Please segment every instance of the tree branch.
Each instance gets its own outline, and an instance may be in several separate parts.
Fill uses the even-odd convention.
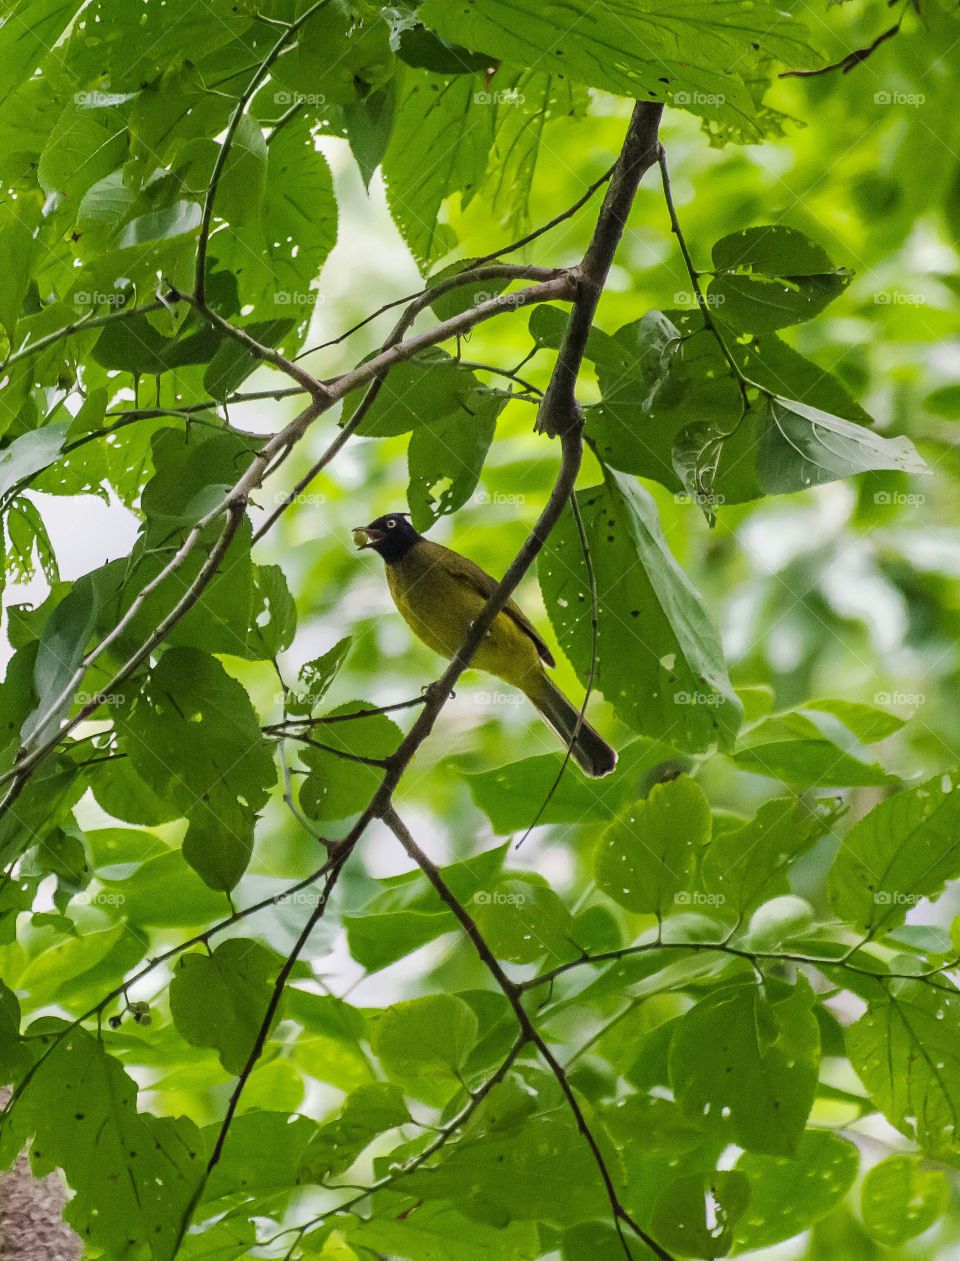
[[[425,874],[440,898],[457,919],[476,950],[480,958],[511,1005],[523,1038],[535,1046],[555,1077],[596,1164],[608,1198],[617,1231],[626,1257],[632,1256],[623,1233],[623,1224],[627,1225],[661,1261],[672,1261],[671,1254],[661,1247],[635,1220],[622,1205],[608,1166],[564,1069],[534,1025],[522,1004],[519,987],[507,977],[495,955],[486,942],[472,917],[446,884],[439,869],[419,846],[391,805],[383,814],[383,821],[392,831],[410,857]]]

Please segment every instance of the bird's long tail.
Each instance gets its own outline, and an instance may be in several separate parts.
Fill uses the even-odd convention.
[[[615,770],[618,754],[586,720],[580,720],[580,712],[542,670],[534,683],[524,690],[532,703],[567,746],[571,746],[571,755],[584,772],[591,777],[601,778]]]

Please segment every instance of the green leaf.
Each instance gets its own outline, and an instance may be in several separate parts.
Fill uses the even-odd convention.
[[[107,1054],[100,1039],[75,1027],[40,1065],[12,1113],[5,1135],[4,1157],[9,1163],[31,1135],[30,1163],[37,1178],[60,1168],[74,1194],[63,1214],[80,1236],[109,1255],[120,1256],[130,1248],[149,1249],[153,1258],[171,1257],[180,1218],[197,1184],[206,1157],[197,1127],[186,1118],[156,1117],[137,1111],[137,1086],[117,1060]]]
[[[861,1191],[862,1220],[870,1236],[887,1247],[895,1247],[927,1231],[947,1209],[950,1193],[950,1184],[944,1172],[926,1167],[922,1161],[907,1155],[893,1155],[871,1168],[864,1179]]]
[[[848,753],[826,738],[810,739],[778,739],[768,742],[758,742],[736,751],[733,761],[744,771],[777,779],[796,787],[882,786],[898,784],[898,777],[889,773],[881,765],[865,763]],[[762,734],[762,729],[751,734],[751,739]]]
[[[907,910],[924,898],[935,898],[942,892],[945,882],[960,873],[960,791],[955,790],[955,776],[945,774],[885,799],[854,825],[846,835],[830,874],[829,889],[832,906],[843,920],[871,933],[903,923]]]
[[[746,1209],[749,1192],[747,1179],[736,1171],[711,1171],[705,1174],[681,1177],[672,1182],[657,1200],[652,1225],[653,1235],[662,1246],[674,1249],[682,1254],[706,1258],[724,1257],[730,1249],[735,1225]]]
[[[451,1205],[424,1203],[408,1218],[403,1217],[399,1205],[387,1203],[380,1213],[369,1217],[344,1220],[343,1230],[347,1238],[361,1250],[357,1255],[362,1256],[369,1251],[384,1256],[408,1256],[414,1261],[446,1261],[453,1255],[460,1261],[535,1261],[541,1253],[536,1228],[532,1223],[514,1221],[497,1228],[466,1218]],[[328,1261],[349,1261],[334,1253]]]
[[[311,818],[322,820],[344,819],[363,808],[374,794],[383,776],[382,768],[351,761],[350,757],[384,758],[394,753],[402,738],[402,733],[395,723],[383,714],[375,714],[350,721],[320,726],[309,737],[328,747],[322,748],[307,744],[298,748],[298,754],[309,773],[302,783],[299,803]],[[330,716],[355,712],[365,707],[363,700],[348,701],[328,712]]]
[[[30,195],[0,201],[0,320],[11,343],[14,339],[31,276],[39,251],[39,233],[42,201],[38,196]],[[0,47],[4,35],[14,23],[9,19],[0,29]]]
[[[0,30],[0,102],[4,101],[19,84],[28,79],[57,42],[79,6],[76,0],[20,0],[5,7],[5,19]]]
[[[193,233],[201,223],[201,207],[196,201],[178,200],[171,205],[137,216],[125,224],[117,239],[117,248],[122,250],[137,248],[156,240],[168,240]]]
[[[117,109],[95,109],[81,103],[70,103],[63,112],[54,127],[40,156],[37,172],[38,181],[45,192],[62,195],[70,206],[78,205],[86,191],[122,163],[127,153],[127,134],[122,116]]]
[[[337,206],[330,169],[323,155],[317,149],[306,119],[298,117],[270,139],[265,187],[268,191],[260,216],[236,228],[233,223],[211,239],[211,255],[236,278],[241,304],[255,307],[262,318],[294,318],[295,331],[284,338],[283,348],[298,340],[312,313],[318,296],[314,284],[337,238]]]
[[[68,693],[66,700],[54,708],[54,704],[70,683],[83,657],[96,624],[105,588],[102,579],[102,571],[95,571],[79,579],[54,610],[43,629],[35,668],[34,687],[37,698],[37,707],[25,722],[21,734],[23,740],[38,743],[54,730],[73,704],[73,693]]]
[[[447,932],[460,930],[457,921],[419,871],[405,875],[382,881],[383,891],[364,906],[359,914],[344,916],[351,956],[368,971],[376,971],[393,963]],[[440,869],[444,881],[461,903],[469,903],[499,881],[506,847],[500,846]]]
[[[788,872],[794,861],[827,833],[833,822],[833,815],[823,807],[811,810],[807,805],[792,798],[777,798],[763,803],[754,819],[738,828],[733,828],[716,837],[707,848],[702,867],[703,888],[715,898],[725,914],[739,922],[745,914],[765,900],[788,890]]]
[[[317,1131],[317,1123],[304,1116],[290,1116],[286,1112],[254,1110],[235,1117],[231,1123],[230,1138],[220,1160],[213,1170],[205,1192],[205,1201],[214,1202],[223,1197],[233,1197],[240,1191],[261,1201],[278,1191],[284,1191],[296,1187],[298,1165],[304,1150]],[[212,1145],[220,1128],[216,1123],[207,1130]],[[215,1253],[216,1261],[220,1261],[220,1253]]]
[[[447,1100],[460,1079],[460,1072],[478,1036],[478,1021],[472,1009],[461,999],[453,995],[440,993],[404,1001],[387,1008],[379,1017],[373,1031],[372,1046],[385,1071],[418,1098],[438,1104]]]
[[[733,1169],[745,1176],[750,1184],[748,1209],[736,1224],[734,1248],[737,1253],[765,1249],[798,1234],[831,1211],[844,1199],[858,1172],[859,1154],[853,1143],[826,1130],[811,1129],[804,1134],[794,1160],[748,1152],[741,1155]]]
[[[633,99],[663,100],[716,118],[756,139],[761,133],[755,118],[756,110],[739,72],[746,75],[753,62],[751,48],[794,65],[812,65],[815,59],[801,24],[766,2],[755,5],[746,16],[735,4],[716,4],[708,10],[675,4],[655,12],[641,11],[628,0],[606,0],[599,6],[575,0],[564,8],[562,17],[527,0],[477,0],[469,5],[450,5],[441,0],[428,0],[419,11],[425,25],[447,40],[521,66],[543,66],[546,48],[551,64],[581,83]],[[732,72],[717,67],[735,66]]]
[[[765,426],[758,457],[757,476],[766,494],[785,494],[871,470],[895,470],[915,474],[929,473],[929,469],[906,437],[885,438],[866,428],[799,401],[775,396],[764,402]]]
[[[653,500],[643,488],[609,469],[604,484],[578,493],[595,575],[598,601],[599,659],[596,684],[621,718],[637,730],[686,750],[703,750],[713,745],[730,746],[739,725],[742,708],[727,679],[719,636],[699,598],[665,543]],[[541,590],[559,641],[584,684],[589,676],[592,654],[589,580],[573,515],[567,510],[543,550],[538,567]]]
[[[242,938],[232,938],[222,943],[210,954],[188,954],[181,956],[170,986],[171,1013],[178,1032],[190,1045],[216,1048],[223,1068],[236,1075],[244,1068],[265,1015],[278,965],[276,957],[257,942]]]
[[[713,1131],[732,1136],[733,1141],[747,1150],[782,1156],[796,1155],[815,1096],[820,1058],[819,1028],[812,1010],[815,996],[803,978],[781,1001],[770,1001],[756,983],[748,982],[725,987],[702,1000],[678,1021],[670,1052],[670,1080],[676,1099],[686,1114]]]
[[[126,750],[135,770],[155,792],[174,801],[190,824],[183,846],[184,857],[212,889],[232,890],[247,866],[252,846],[254,821],[277,777],[269,745],[264,740],[247,693],[214,658],[190,648],[168,648],[150,674],[132,712],[120,725]]]
[[[407,496],[414,527],[421,531],[429,529],[440,516],[452,513],[468,501],[475,490],[495,431],[497,417],[505,401],[494,394],[478,394],[463,401],[463,410],[422,422],[413,431],[408,448],[409,482]]]
[[[289,690],[285,698],[286,709],[291,715],[310,716],[331,686],[346,658],[352,644],[352,636],[346,636],[338,641],[334,646],[318,657],[304,664],[299,671],[297,688]]]
[[[913,981],[899,981],[890,986],[882,997],[870,1003],[864,1015],[847,1029],[846,1042],[850,1062],[872,1098],[893,1126],[915,1140],[933,1158],[955,1161],[960,1150],[956,1127],[960,1106],[960,996]]]
[[[823,249],[797,230],[781,225],[773,225],[746,229],[723,238],[713,246],[713,261],[716,273],[710,284],[709,297],[717,318],[732,325],[739,331],[769,332],[810,319],[818,314],[846,288],[853,275],[848,270],[834,266]]]
[[[458,75],[452,78],[411,70],[404,77],[392,138],[383,161],[383,171],[391,213],[413,256],[423,267],[448,253],[458,241],[452,226],[439,220],[440,210],[447,198],[459,192],[464,204],[482,180],[492,140],[493,112],[474,102],[483,82],[479,76]]]
[[[474,894],[472,912],[483,937],[498,958],[520,964],[536,962],[546,956],[557,963],[578,953],[574,938],[574,927],[571,915],[561,900],[544,881],[531,877],[503,879],[491,888],[481,889]]]
[[[604,778],[602,786],[586,777],[565,773],[553,791],[554,784],[563,762],[563,752],[535,756],[489,770],[467,771],[457,768],[466,780],[475,803],[488,817],[495,832],[501,835],[524,829],[550,797],[540,820],[542,824],[604,822],[613,818],[624,802],[635,799],[639,785],[642,792],[655,781],[659,770],[667,764],[672,770],[689,769],[670,746],[640,737],[620,749],[617,767],[611,775]]]
[[[461,432],[467,432],[474,423],[475,400],[481,392],[478,381],[472,372],[462,367],[444,351],[434,350],[423,356],[399,363],[390,370],[357,431],[362,437],[392,437],[411,431],[428,421],[435,425],[446,416],[461,425]],[[344,404],[343,420],[349,420],[361,399],[355,392]]]
[[[882,741],[898,731],[904,726],[906,720],[896,715],[867,704],[845,700],[825,698],[805,701],[801,709],[829,714],[838,720],[862,742],[871,743]]]
[[[599,889],[630,911],[664,916],[678,908],[678,892],[688,887],[700,849],[709,839],[712,824],[709,803],[699,784],[685,776],[654,786],[648,798],[626,808],[603,833],[597,855],[596,876]]]
[[[343,1174],[378,1135],[409,1122],[410,1117],[399,1088],[388,1083],[377,1082],[361,1086],[348,1096],[337,1118],[321,1127],[308,1144],[300,1160],[298,1174],[300,1181],[323,1184],[330,1176]]]

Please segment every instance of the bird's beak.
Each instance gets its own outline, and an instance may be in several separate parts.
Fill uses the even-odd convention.
[[[369,525],[367,526],[355,527],[353,532],[354,540],[358,549],[363,550],[371,548],[383,540],[385,536],[384,532]]]

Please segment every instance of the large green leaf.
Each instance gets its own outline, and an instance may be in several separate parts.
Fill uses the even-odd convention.
[[[709,300],[716,309],[716,317],[740,331],[769,332],[813,318],[841,293],[850,281],[851,272],[834,266],[825,251],[802,233],[780,224],[743,230],[721,239],[713,247],[714,275],[709,288]]]
[[[784,998],[772,1002],[753,981],[727,987],[702,1000],[678,1021],[670,1053],[670,1077],[675,1096],[686,1113],[714,1131],[732,1136],[734,1141],[747,1150],[781,1156],[796,1155],[816,1091],[820,1054],[819,1028],[812,1010],[814,996],[808,983],[802,981]]]
[[[843,919],[864,930],[889,929],[902,922],[908,910],[924,898],[935,898],[942,892],[945,882],[960,874],[960,795],[955,787],[955,775],[945,774],[897,794],[880,803],[852,827],[845,837],[830,874],[830,894],[833,907]]]
[[[913,981],[892,982],[882,997],[871,1002],[865,1014],[847,1030],[846,1043],[850,1061],[872,1098],[891,1124],[916,1141],[930,1156],[954,1162],[960,1152],[957,1129],[960,1107],[960,996]]]
[[[741,706],[727,679],[719,636],[693,587],[667,547],[651,496],[630,479],[608,470],[604,484],[578,493],[597,586],[599,658],[595,684],[623,720],[642,733],[668,742],[680,749],[703,750],[714,744],[729,748],[740,724]],[[547,609],[561,645],[584,683],[589,676],[592,653],[589,579],[572,513],[567,509],[542,552],[537,570]]]
[[[392,137],[382,164],[392,215],[415,259],[424,266],[448,253],[458,240],[453,229],[438,218],[445,199],[459,192],[465,202],[482,180],[493,135],[493,112],[476,101],[484,83],[479,76],[446,77],[412,70],[405,75]]]
[[[264,1018],[278,964],[276,957],[257,942],[242,938],[232,938],[220,944],[211,954],[187,954],[180,957],[170,989],[171,1013],[178,1032],[190,1045],[215,1048],[225,1069],[234,1074],[240,1073],[245,1066]]]
[[[895,1247],[928,1230],[947,1208],[951,1185],[944,1171],[925,1167],[922,1161],[908,1155],[893,1155],[873,1166],[864,1179],[861,1192],[862,1214],[865,1227],[871,1236],[881,1244]]]
[[[799,1233],[834,1209],[845,1197],[857,1174],[859,1159],[857,1148],[852,1142],[827,1130],[811,1129],[804,1134],[794,1159],[747,1152],[738,1159],[735,1169],[747,1178],[749,1185],[749,1209],[737,1222],[734,1247],[737,1253],[768,1248]]]
[[[441,0],[429,0],[420,8],[424,23],[445,38],[521,66],[540,66],[548,49],[548,61],[582,83],[631,98],[657,99],[715,117],[754,138],[759,135],[754,106],[744,81],[752,75],[755,51],[798,65],[812,65],[812,55],[802,24],[766,3],[754,5],[747,15],[733,0],[721,0],[708,6],[687,0],[673,0],[654,11],[641,11],[628,0],[607,0],[591,5],[585,0],[573,0],[557,9],[545,8],[531,0],[477,0],[469,5],[450,5]]]
[[[603,832],[597,856],[596,879],[601,890],[629,910],[661,917],[680,908],[678,895],[689,886],[699,853],[710,837],[711,818],[708,800],[699,785],[688,777],[683,776],[653,787],[648,798],[626,808]]]
[[[166,651],[148,678],[131,714],[120,723],[124,746],[137,772],[157,793],[174,801],[190,824],[184,843],[184,857],[213,889],[232,889],[246,868],[252,848],[254,821],[277,777],[270,749],[263,737],[247,693],[214,658],[192,649],[177,648]]]
[[[109,1255],[121,1255],[133,1246],[158,1261],[169,1261],[179,1221],[196,1187],[205,1158],[202,1139],[195,1125],[185,1118],[157,1117],[137,1111],[137,1086],[118,1061],[107,1053],[100,1039],[77,1027],[61,1041],[39,1068],[5,1126],[3,1156],[8,1164],[31,1137],[30,1161],[36,1177],[61,1167],[74,1194],[64,1214],[80,1235]]]

